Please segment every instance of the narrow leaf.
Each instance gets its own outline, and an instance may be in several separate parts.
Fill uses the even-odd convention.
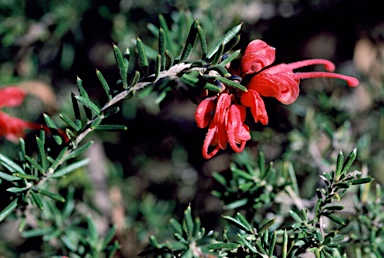
[[[79,131],[81,128],[67,116],[63,114],[59,114],[59,117],[73,129],[76,131]]]
[[[221,59],[224,53],[225,44],[223,42],[219,47],[218,51],[216,53],[213,58],[212,62],[210,62],[214,65],[217,65]]]
[[[95,223],[90,215],[88,215],[87,218],[88,227],[90,239],[91,241],[91,245],[95,246],[96,247],[98,239],[98,235],[97,228]]]
[[[191,26],[190,29],[187,39],[186,44],[184,48],[180,58],[180,62],[184,62],[188,57],[192,51],[196,40],[197,34],[197,27],[199,24],[198,20],[195,20]]]
[[[33,175],[27,174],[18,173],[14,173],[13,176],[18,177],[22,179],[33,180],[39,180],[39,177]]]
[[[11,203],[0,212],[0,222],[2,222],[17,206],[18,199],[14,199]]]
[[[38,206],[38,208],[43,209],[44,206],[43,205],[42,201],[38,195],[32,190],[30,191],[29,191],[32,197],[33,202],[37,205],[35,206]]]
[[[239,248],[242,245],[240,245],[236,243],[213,243],[215,244],[210,244],[206,246],[203,246],[209,250],[231,250]]]
[[[226,78],[218,76],[218,77],[215,78],[220,81],[226,85],[226,86],[234,88],[240,90],[244,92],[247,92],[248,91],[246,87],[238,83],[236,83],[236,82]]]
[[[144,75],[145,76],[149,75],[148,74],[148,66],[149,68],[148,59],[146,53],[144,49],[144,46],[141,39],[139,38],[137,38],[136,45],[139,57],[140,62],[143,69]]]
[[[188,235],[192,236],[194,227],[194,225],[191,212],[191,208],[189,205],[186,210],[184,212],[184,221],[186,226],[186,230],[185,230],[188,234]]]
[[[77,86],[80,96],[87,98],[88,98],[88,94],[87,93],[83,86],[83,82],[78,76],[77,78]]]
[[[5,156],[1,154],[0,155],[0,163],[6,166],[8,170],[12,173],[14,172],[25,173],[23,169],[17,164],[12,160]]]
[[[338,224],[343,225],[345,225],[345,223],[341,218],[336,215],[331,213],[332,214],[323,214],[331,220]]]
[[[343,153],[340,151],[337,158],[336,171],[336,178],[339,178],[341,176],[341,172],[343,167],[344,157]]]
[[[44,189],[36,188],[38,189],[38,193],[39,193],[46,196],[51,198],[57,201],[64,202],[65,202],[65,200],[60,194],[54,193],[51,192]]]
[[[98,106],[97,108],[97,105],[92,102],[89,98],[85,98],[80,96],[75,96],[75,98],[85,106],[89,108],[89,109],[93,111],[98,115],[100,114],[100,110]]]
[[[197,27],[198,34],[200,41],[202,52],[202,59],[205,59],[207,55],[207,45],[206,41],[205,34],[201,26],[199,24]]]
[[[357,149],[355,148],[349,155],[346,161],[344,162],[342,170],[340,174],[341,174],[341,175],[346,173],[355,160],[357,155]]]
[[[62,159],[63,157],[66,153],[68,149],[68,146],[65,146],[60,152],[56,158],[53,163],[52,163],[50,168],[54,170],[56,169],[60,162],[62,162]]]
[[[37,147],[38,145],[38,150],[40,158],[41,166],[42,167],[44,171],[46,171],[48,167],[48,163],[44,146],[43,140],[37,137],[36,136]]]
[[[225,59],[221,62],[220,61],[219,65],[224,66],[225,66],[231,62],[236,58],[238,57],[241,52],[241,50],[237,50],[235,51]]]
[[[116,224],[115,226],[114,224],[108,232],[103,241],[103,244],[104,248],[108,246],[108,245],[111,241],[115,235],[117,228]]]
[[[61,145],[63,141],[60,135],[59,136],[59,132],[57,128],[57,127],[54,122],[48,115],[44,113],[44,115],[43,113],[44,119],[50,131],[53,136],[54,139],[58,145]]]
[[[284,230],[283,238],[282,251],[282,258],[287,258],[288,252],[288,235],[286,230]]]
[[[103,89],[107,96],[109,102],[112,99],[112,95],[110,89],[110,88],[103,75],[97,68],[96,70],[96,74],[101,84]],[[126,74],[125,76],[127,76]]]
[[[72,104],[74,112],[75,118],[79,121],[81,121],[81,118],[79,106],[74,93],[72,93],[71,96]]]
[[[171,225],[177,233],[181,235],[183,234],[182,229],[182,227],[180,223],[175,220],[176,219],[171,218],[169,222],[170,222]]]
[[[127,82],[127,67],[125,67],[124,62],[123,56],[119,48],[114,43],[113,45],[113,50],[116,62],[117,63],[121,79],[123,83],[123,88],[127,88],[128,87]]]
[[[161,71],[162,61],[162,56],[159,54],[156,59],[155,66],[155,76],[154,81],[158,81],[157,80],[159,77]]]
[[[88,164],[89,163],[89,159],[85,159],[80,161],[79,161],[65,167],[56,171],[54,174],[52,174],[51,178],[58,178],[62,177],[75,170]]]
[[[13,176],[14,175],[10,175],[6,173],[0,171],[0,178],[10,182],[14,181],[21,180],[21,178]]]
[[[138,82],[140,78],[140,73],[139,71],[135,71],[134,76],[131,78],[130,87],[134,87]]]
[[[173,65],[174,61],[174,57],[172,53],[168,50],[165,51],[166,61],[166,68],[168,69]]]
[[[274,224],[276,219],[274,219],[276,218],[272,219],[267,222],[263,225],[262,225],[258,231],[259,234],[261,234],[266,230],[267,230]]]
[[[103,125],[98,125],[93,129],[98,130],[112,132],[117,132],[126,131],[127,129],[127,127],[123,125],[119,125],[105,124]]]
[[[373,178],[367,177],[369,178],[362,178],[354,180],[351,183],[352,185],[356,185],[369,183],[373,181],[375,179]]]
[[[163,70],[165,69],[166,61],[165,50],[166,52],[166,36],[164,31],[161,27],[159,30],[159,36],[158,43],[159,53],[161,57],[161,68],[159,69]]]
[[[17,193],[22,192],[30,188],[28,187],[11,187],[6,190],[6,191],[14,193]]]
[[[240,239],[243,244],[244,242],[244,245],[254,253],[258,253],[258,252],[254,246],[250,243],[249,243],[247,239],[240,234],[238,234],[238,236]]]
[[[240,32],[242,25],[243,24],[240,24],[234,27],[225,34],[210,50],[207,55],[207,58],[210,59],[218,50],[222,44],[226,44],[232,39]]]

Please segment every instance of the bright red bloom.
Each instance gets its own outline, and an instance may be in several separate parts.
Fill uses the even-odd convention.
[[[30,129],[40,129],[41,125],[23,120],[19,118],[13,117],[1,111],[0,112],[0,137],[4,136],[10,141],[17,142],[19,138],[25,136],[25,130],[29,128]],[[22,89],[15,87],[6,87],[0,89],[0,108],[7,107],[15,107],[21,105],[25,97],[26,93]]]
[[[331,73],[335,70],[334,64],[328,60],[320,59],[314,59],[266,67],[273,63],[275,59],[275,49],[261,40],[253,40],[247,47],[241,60],[240,66],[235,74],[242,77],[246,75],[253,75],[246,88],[247,92],[227,89],[215,96],[204,99],[198,106],[195,115],[195,119],[198,127],[203,128],[208,126],[208,132],[204,141],[202,152],[203,156],[208,159],[212,157],[221,149],[226,149],[227,142],[235,152],[240,152],[244,149],[246,141],[250,139],[250,131],[248,126],[244,124],[246,113],[246,107],[250,108],[251,113],[256,124],[259,120],[265,126],[268,122],[268,117],[262,97],[273,97],[282,103],[287,105],[293,103],[297,98],[299,94],[299,84],[301,79],[316,78],[335,78],[345,80],[349,86],[354,87],[360,83],[356,78],[335,73]],[[293,70],[310,65],[324,65],[324,68],[330,72],[302,72],[294,73]],[[211,146],[215,147],[210,153],[208,149]],[[231,66],[229,71],[233,71]]]

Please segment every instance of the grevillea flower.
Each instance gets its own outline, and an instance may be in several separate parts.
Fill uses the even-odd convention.
[[[25,129],[40,129],[41,125],[36,123],[30,122],[24,120],[19,118],[13,117],[1,111],[0,112],[0,137],[5,136],[8,140],[13,142],[17,142],[20,137],[25,137]],[[15,87],[5,87],[0,89],[0,108],[7,107],[15,107],[21,105],[25,97],[26,93],[22,89]]]
[[[256,124],[258,121],[264,125],[268,124],[268,117],[262,97],[273,97],[285,105],[291,104],[298,98],[299,92],[299,84],[301,79],[318,78],[333,78],[345,80],[349,86],[354,87],[360,84],[356,78],[339,74],[333,72],[335,68],[334,64],[330,61],[322,59],[313,59],[278,65],[270,66],[275,61],[275,49],[261,40],[253,40],[247,47],[241,60],[240,67],[235,71],[231,66],[228,70],[243,78],[247,75],[252,77],[246,86],[247,91],[239,91],[228,88],[212,97],[208,97],[201,102],[198,106],[195,115],[195,119],[198,127],[203,128],[208,127],[208,131],[203,144],[202,153],[204,157],[208,159],[212,157],[221,149],[226,149],[227,142],[235,152],[240,152],[244,149],[246,141],[250,140],[250,131],[248,126],[244,124],[246,115],[246,107],[250,109],[253,118]],[[295,69],[301,68],[310,65],[323,65],[328,72],[294,72]]]

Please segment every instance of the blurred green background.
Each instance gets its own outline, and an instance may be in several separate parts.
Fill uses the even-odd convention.
[[[76,75],[81,78],[92,99],[101,104],[106,102],[95,73],[95,68],[99,69],[112,86],[119,78],[111,46],[114,41],[121,49],[134,48],[136,37],[140,37],[147,46],[157,49],[157,38],[151,32],[151,26],[159,26],[158,14],[162,14],[173,29],[178,30],[176,23],[184,18],[189,22],[199,18],[210,46],[234,25],[244,22],[241,40],[237,48],[244,48],[252,39],[259,38],[276,48],[276,64],[312,58],[326,58],[336,63],[337,72],[357,77],[361,83],[356,89],[349,89],[343,81],[318,79],[303,81],[301,85],[301,95],[296,103],[286,107],[274,99],[265,99],[270,122],[267,127],[257,124],[252,126],[252,137],[243,156],[256,156],[258,151],[264,151],[267,160],[291,160],[295,167],[303,197],[309,198],[313,196],[319,173],[330,170],[329,160],[335,159],[340,150],[349,153],[354,147],[358,147],[358,162],[379,182],[384,183],[384,106],[384,16],[377,0],[320,0],[230,1],[226,0],[202,1],[150,1],[114,0],[110,1],[72,0],[1,0],[0,8],[0,86],[17,85],[27,90],[29,96],[21,108],[5,111],[29,120],[42,121],[42,111],[54,115],[60,112],[71,116],[70,92],[76,92]],[[69,186],[74,186],[80,212],[94,214],[100,233],[105,232],[111,224],[118,224],[117,238],[122,246],[117,257],[133,257],[147,246],[149,235],[154,234],[161,238],[169,237],[168,221],[171,216],[180,216],[190,202],[207,230],[215,229],[221,224],[220,215],[223,211],[222,203],[209,193],[217,186],[211,176],[214,171],[226,171],[233,155],[231,150],[224,151],[208,162],[202,158],[201,149],[206,131],[196,128],[194,120],[195,104],[177,90],[169,91],[167,97],[159,104],[155,102],[158,94],[156,89],[151,92],[145,92],[121,105],[122,112],[109,121],[127,125],[128,129],[125,133],[100,133],[91,135],[89,139],[95,139],[95,145],[87,154],[93,161],[86,169],[77,171],[60,182],[60,188],[64,194]],[[22,239],[9,223],[0,226],[0,257],[36,257],[55,248],[42,243],[39,238]],[[0,138],[0,152],[16,157],[18,147]],[[28,148],[33,151],[33,133],[26,138]],[[136,59],[133,52],[131,62]]]

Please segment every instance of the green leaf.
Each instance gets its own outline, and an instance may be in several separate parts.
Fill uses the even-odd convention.
[[[218,77],[215,78],[226,85],[226,86],[234,88],[240,90],[244,92],[247,92],[248,91],[246,87],[238,83],[236,83],[236,82],[226,78],[218,76]]]
[[[145,76],[149,75],[148,74],[148,66],[149,68],[148,60],[144,47],[144,46],[141,39],[139,38],[137,38],[136,45],[139,57],[140,62],[143,69],[144,75]]]
[[[220,174],[221,173],[216,172],[215,171],[212,175],[213,178],[222,185],[224,186],[228,185],[227,184],[225,177]]]
[[[89,126],[93,129],[96,127],[102,122],[103,118],[104,117],[98,116],[100,117],[96,117],[91,123],[91,126]]]
[[[198,34],[200,41],[202,52],[202,59],[205,59],[207,55],[207,45],[206,41],[205,34],[201,26],[199,24],[197,27]]]
[[[98,125],[93,129],[97,130],[113,132],[117,132],[126,131],[127,129],[127,127],[123,125],[111,125],[105,124],[103,125]]]
[[[191,212],[191,208],[189,205],[186,210],[184,212],[184,217],[183,226],[185,222],[185,231],[189,234],[187,235],[192,236],[194,227],[194,225]]]
[[[171,225],[178,234],[182,235],[183,233],[181,224],[177,221],[175,219],[171,218],[169,222],[170,222]]]
[[[232,39],[240,32],[242,25],[243,24],[240,24],[234,27],[225,34],[210,50],[207,55],[207,58],[210,59],[219,49],[222,44],[226,44]]]
[[[181,80],[184,84],[194,87],[196,87],[199,82],[199,79],[195,77],[188,74],[184,74],[181,76]]]
[[[68,147],[69,146],[65,146],[60,152],[52,164],[50,168],[54,170],[56,169],[60,162],[62,162],[62,160],[63,156],[67,153]]]
[[[222,242],[218,243],[210,244],[203,247],[207,248],[209,250],[231,250],[239,248],[242,245],[240,245],[236,243],[225,243]]]
[[[221,76],[226,77],[230,77],[231,75],[226,68],[220,65],[213,65],[208,68],[208,71],[212,71],[211,70],[218,72]]]
[[[32,175],[28,174],[14,173],[13,172],[13,176],[18,177],[22,179],[33,180],[39,180],[39,177]]]
[[[98,106],[97,108],[97,105],[92,102],[89,98],[85,98],[80,96],[75,96],[76,99],[85,106],[89,108],[89,109],[93,111],[98,115],[100,114],[100,110]]]
[[[37,137],[36,136],[37,147],[38,145],[38,150],[40,158],[41,166],[42,167],[44,171],[46,171],[48,167],[48,163],[47,159],[44,145],[43,140]]]
[[[239,218],[235,218],[228,216],[221,216],[230,223],[238,228],[247,232],[249,231],[248,224],[249,225],[247,222],[248,225],[244,225],[242,222],[237,219]]]
[[[353,185],[357,185],[369,183],[373,181],[375,179],[373,178],[367,177],[369,178],[362,178],[351,181],[352,186]]]
[[[45,172],[45,170],[32,158],[27,155],[25,155],[25,159],[35,168],[42,174],[46,173]]]
[[[66,123],[71,127],[72,127],[72,129],[76,131],[80,131],[81,128],[67,116],[63,114],[59,114],[59,116],[61,119],[62,120]]]
[[[12,213],[13,210],[17,207],[18,199],[14,199],[11,203],[0,212],[0,222],[2,222],[8,215]]]
[[[77,86],[80,96],[84,97],[85,98],[89,98],[87,93],[83,86],[83,82],[78,76],[77,78]]]
[[[74,113],[76,120],[81,121],[81,118],[79,106],[74,93],[71,93],[71,99],[74,112]]]
[[[97,68],[96,70],[96,74],[101,84],[103,89],[107,96],[109,102],[112,98],[112,96],[110,88],[103,75]],[[126,74],[125,76],[127,76]]]
[[[123,56],[119,48],[114,44],[113,45],[113,50],[116,62],[118,66],[121,79],[123,83],[123,88],[127,88],[128,87],[127,82],[127,62],[124,62]]]
[[[298,222],[302,222],[303,220],[299,215],[299,214],[292,210],[289,211],[291,217],[296,221]]]
[[[276,218],[272,219],[267,222],[263,225],[262,225],[258,231],[259,234],[261,234],[266,230],[267,230],[274,224],[276,219],[274,219]]]
[[[237,50],[235,51],[224,60],[218,64],[221,66],[225,66],[234,60],[234,59],[238,57],[241,52],[241,50]]]
[[[244,199],[237,200],[225,205],[224,208],[228,210],[231,210],[236,209],[243,206],[248,203],[248,198],[244,198]]]
[[[48,197],[57,201],[64,202],[65,202],[65,200],[60,194],[54,193],[51,192],[44,189],[38,188],[36,188],[38,192],[39,193]]]
[[[108,232],[103,241],[103,244],[104,248],[108,246],[108,245],[112,240],[115,235],[117,228],[116,224],[115,226],[114,224]]]
[[[68,160],[76,157],[88,149],[92,145],[94,141],[91,141],[87,143],[78,148],[71,151],[65,158],[65,160]]]
[[[323,214],[331,220],[338,224],[343,225],[345,225],[345,223],[341,218],[336,215],[331,213],[332,214]]]
[[[283,238],[282,251],[282,258],[287,258],[288,250],[288,235],[286,230],[284,230]]]
[[[175,50],[175,45],[172,41],[170,37],[171,34],[166,21],[163,15],[160,14],[159,17],[159,22],[161,27],[164,31],[166,37],[167,43],[167,48],[169,48],[173,53]]]
[[[98,240],[98,233],[97,228],[95,223],[90,215],[88,215],[87,218],[88,228],[90,239],[91,245],[94,247],[96,247]]]
[[[336,172],[335,174],[337,179],[341,176],[341,172],[343,167],[344,157],[343,153],[340,151],[337,158],[336,168]]]
[[[166,36],[164,30],[161,28],[160,28],[158,33],[159,33],[158,43],[159,53],[161,57],[161,70],[164,70],[166,66],[166,58],[165,54],[166,48]]]
[[[277,234],[275,230],[272,234],[272,238],[270,243],[269,246],[269,254],[268,252],[269,257],[273,257],[273,251],[274,251],[277,239]]]
[[[245,238],[240,234],[237,234],[240,239],[243,244],[244,242],[244,245],[254,253],[258,253],[258,252],[254,246]]]
[[[162,56],[159,54],[156,59],[155,66],[155,75],[154,82],[157,81],[157,80],[159,77],[161,71],[162,61]]]
[[[195,20],[191,26],[186,42],[186,44],[184,48],[180,58],[180,62],[184,62],[188,57],[192,51],[196,40],[197,34],[198,33],[197,28],[199,24],[198,20]]]
[[[22,173],[25,174],[24,170],[17,164],[13,161],[5,156],[1,154],[0,155],[0,163],[8,169],[11,173],[16,172]]]
[[[6,191],[14,193],[17,193],[22,192],[30,188],[28,187],[11,187],[6,190]]]
[[[216,65],[220,62],[222,57],[224,53],[225,45],[223,42],[219,47],[218,51],[216,53],[213,57],[213,59],[211,63],[214,65]]]
[[[89,159],[85,159],[80,161],[79,161],[65,167],[56,171],[54,174],[52,174],[51,178],[58,178],[62,177],[75,170],[88,164],[89,163]]]
[[[4,179],[5,180],[10,182],[14,181],[21,180],[21,178],[13,176],[14,175],[10,175],[6,173],[0,171],[0,178]]]
[[[54,230],[54,227],[49,227],[47,228],[42,228],[38,229],[28,230],[22,232],[21,235],[24,238],[28,238],[42,236],[46,235],[50,233]]]
[[[174,63],[174,57],[172,53],[168,50],[165,51],[166,61],[166,68],[169,69]]]
[[[140,78],[140,73],[139,71],[135,71],[134,75],[131,79],[130,86],[132,87],[134,86],[139,82]]]
[[[44,119],[50,131],[53,136],[54,139],[58,145],[61,145],[63,141],[60,135],[59,136],[59,132],[57,128],[57,127],[54,122],[48,115],[44,113],[44,115],[43,113]]]
[[[346,161],[344,162],[342,170],[340,173],[341,175],[347,173],[351,165],[352,165],[356,158],[357,154],[357,149],[355,148],[349,155]]]
[[[220,93],[225,89],[223,88],[218,86],[210,83],[206,82],[204,86],[204,89],[206,89],[213,92]]]
[[[35,204],[39,207],[37,208],[43,209],[43,207],[44,207],[42,202],[39,196],[32,190],[30,191],[29,191]]]

